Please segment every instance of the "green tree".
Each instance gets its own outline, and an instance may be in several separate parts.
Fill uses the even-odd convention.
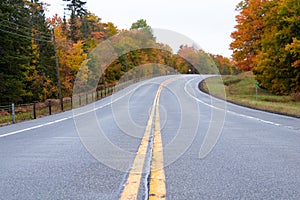
[[[31,47],[31,27],[27,27],[30,21],[30,17],[29,12],[24,3],[24,1],[12,0],[1,0],[0,3],[1,12],[0,13],[0,44],[1,48],[0,53],[0,82],[1,80],[0,89],[1,96],[0,99],[0,104],[5,104],[13,102],[17,103],[22,102],[23,98],[26,94],[24,80],[24,72],[26,71],[26,67],[30,61],[30,56],[32,52]]]
[[[142,19],[140,19],[138,20],[132,24],[131,28],[129,29],[132,30],[142,30],[149,34],[153,39],[152,28],[147,24],[146,20]]]
[[[27,70],[26,71],[26,89],[29,101],[42,101],[48,98],[54,98],[56,93],[55,87],[56,79],[54,52],[51,35],[51,31],[48,24],[45,19],[44,9],[44,5],[37,0],[31,0],[30,2],[26,2],[31,18],[32,35],[32,39],[31,50],[32,48],[31,60]],[[36,83],[40,80],[44,80],[38,83]]]
[[[87,14],[87,9],[85,8],[84,7],[86,3],[86,1],[76,0],[64,0],[62,1],[68,2],[67,7],[68,10],[72,12],[70,13],[74,15],[74,16],[81,17]]]
[[[272,7],[265,17],[264,24],[264,34],[261,39],[261,44],[262,48],[257,57],[254,72],[261,87],[266,88],[277,94],[288,94],[300,91],[300,82],[299,51],[297,51],[297,45],[299,45],[300,35],[300,22],[299,18],[300,14],[300,2],[297,0],[287,0],[279,1],[272,1]]]
[[[71,13],[69,25],[69,37],[71,38],[73,42],[77,42],[79,40],[83,38],[82,33],[81,31],[86,29],[86,23],[83,23],[83,17],[87,14],[87,10],[84,7],[86,3],[85,1],[77,0],[64,0],[62,1],[68,2],[67,7],[66,9],[70,11]],[[81,27],[83,26],[84,28]]]

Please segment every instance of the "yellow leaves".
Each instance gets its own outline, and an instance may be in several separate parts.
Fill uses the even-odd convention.
[[[38,62],[39,57],[39,53],[38,46],[35,42],[33,38],[31,41],[32,45],[31,43],[32,52],[34,56],[32,57],[31,62],[34,64]],[[34,35],[31,37],[34,38]]]
[[[73,84],[75,79],[76,74],[84,60],[86,59],[87,55],[87,54],[83,52],[83,41],[79,41],[75,43],[74,43],[68,48],[64,49],[64,51],[61,51],[59,56],[60,58],[59,60],[61,76],[62,80],[62,84],[65,90],[65,95],[70,96],[72,93]]]
[[[300,67],[300,40],[296,40],[298,39],[294,37],[292,43],[287,45],[286,46],[285,50],[289,51],[293,56],[296,60],[293,64],[292,64],[294,68]]]
[[[100,23],[101,18],[100,18],[94,14],[90,12],[89,11],[85,17],[86,20],[90,22],[93,22],[95,24]]]
[[[48,77],[43,74],[39,74],[35,66],[29,66],[28,65],[27,70],[24,74],[25,78],[26,81],[30,83],[29,91],[31,92],[30,96],[32,96],[34,100],[41,101],[43,101],[47,99],[48,98],[53,96],[53,94],[57,93],[57,90],[50,78]]]
[[[84,51],[84,41],[80,40],[75,43],[69,39],[67,37],[62,28],[62,23],[56,27],[54,32],[55,34],[56,40],[57,52],[59,60],[59,67],[61,78],[64,94],[64,95],[69,96],[72,94],[72,90],[75,77],[80,67],[83,62],[87,57],[87,55]],[[93,45],[92,42],[91,45]]]
[[[67,63],[66,61],[67,66],[71,68],[74,72],[77,72],[79,69],[82,62],[86,59],[87,55],[87,54],[83,52],[83,41],[78,41],[78,42],[73,44],[72,48],[67,51],[68,56],[67,57]]]
[[[106,37],[108,38],[113,36],[114,35],[118,33],[118,29],[117,28],[112,22],[109,22],[104,24],[104,28],[106,33]]]

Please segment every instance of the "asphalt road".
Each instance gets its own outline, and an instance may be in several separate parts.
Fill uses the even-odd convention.
[[[166,199],[300,199],[300,119],[254,110],[217,100],[199,91],[198,85],[204,76],[179,76],[181,77],[165,85],[160,94],[159,109],[161,135],[163,151]],[[169,76],[148,80],[131,86],[108,97],[83,108],[0,128],[0,200],[19,199],[118,199],[122,193],[131,168],[149,120],[159,86],[165,81],[175,76]],[[148,197],[150,172],[152,159],[153,139],[150,138],[143,171],[138,189],[137,199],[144,199]]]

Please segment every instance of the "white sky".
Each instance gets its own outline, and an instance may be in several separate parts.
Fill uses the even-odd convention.
[[[87,9],[102,19],[102,22],[112,22],[120,29],[129,29],[132,23],[140,19],[145,19],[152,28],[157,28],[166,29],[180,33],[188,37],[194,41],[207,52],[215,54],[220,54],[227,57],[230,57],[232,53],[229,49],[229,45],[232,40],[230,36],[231,32],[234,30],[235,20],[235,15],[239,14],[235,10],[235,6],[242,0],[111,0],[105,1],[87,0]],[[46,12],[47,17],[49,17],[56,13],[63,17],[63,8],[66,3],[61,0],[41,0],[52,5],[48,8],[50,12]]]

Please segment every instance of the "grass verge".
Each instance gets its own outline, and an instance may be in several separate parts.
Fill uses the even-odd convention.
[[[259,88],[257,90],[257,97],[255,86],[256,81],[253,74],[250,72],[245,72],[238,75],[231,76],[213,77],[209,78],[202,82],[201,89],[212,95],[225,99],[228,101],[239,104],[249,107],[277,113],[300,117],[300,102],[295,100],[290,96],[277,96],[272,94],[266,90]],[[224,87],[225,89],[225,95],[224,92]]]

